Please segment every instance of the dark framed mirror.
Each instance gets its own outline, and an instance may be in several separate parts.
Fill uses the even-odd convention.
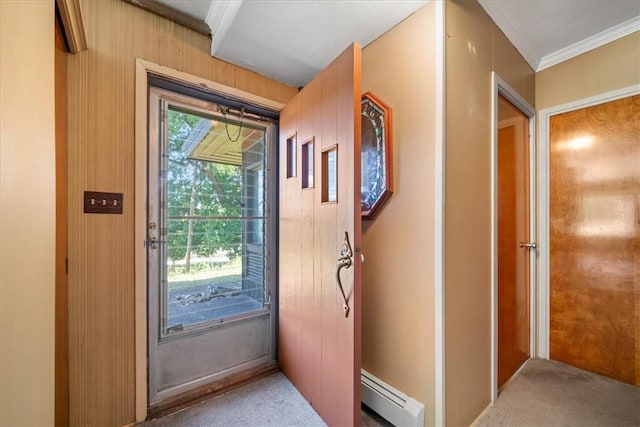
[[[373,219],[386,201],[393,192],[392,143],[392,112],[391,108],[371,92],[367,92],[362,97],[361,104],[362,108],[361,121],[362,126],[361,133],[361,198],[362,218],[367,219]]]

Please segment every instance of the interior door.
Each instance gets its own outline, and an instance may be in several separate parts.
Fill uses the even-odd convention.
[[[280,163],[279,358],[281,369],[329,426],[360,426],[360,299],[361,262],[360,257],[361,218],[360,199],[360,45],[354,44],[347,49],[295,96],[280,114]]]
[[[529,134],[528,118],[500,94],[498,109],[499,115],[498,138],[498,370],[498,387],[502,386],[520,367],[530,357],[530,276],[529,261],[532,248],[530,243]]]
[[[251,369],[258,368],[275,360],[275,317],[272,313],[271,299],[275,292],[275,279],[271,263],[275,230],[274,213],[275,193],[270,187],[275,180],[276,126],[273,120],[240,110],[165,88],[151,86],[149,93],[149,106],[148,247],[149,308],[148,312],[149,378],[149,406],[160,406],[181,394]]]
[[[630,97],[552,116],[550,124],[550,357],[565,363],[635,385],[640,384],[640,94]]]

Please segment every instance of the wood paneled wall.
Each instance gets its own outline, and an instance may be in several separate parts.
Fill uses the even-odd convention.
[[[295,89],[211,57],[209,53],[210,39],[195,32],[119,0],[82,1],[89,50],[68,57],[68,200],[69,250],[69,318],[70,422],[75,425],[121,425],[135,421],[134,328],[134,246],[143,242],[134,242],[134,92],[135,59],[140,58],[281,102],[286,102],[296,93]],[[83,214],[82,194],[86,190],[92,190],[124,193],[124,213],[120,215]]]
[[[394,192],[373,221],[363,221],[362,251],[366,261],[362,266],[362,367],[366,370],[425,405],[425,426],[435,426],[435,354],[434,237],[435,187],[433,167],[435,163],[436,91],[436,2],[431,2],[362,50],[362,92],[372,91],[393,109],[393,136]]]
[[[535,73],[475,0],[452,0],[446,2],[446,59],[445,221],[445,353],[446,425],[469,425],[491,402],[491,258],[492,220],[491,215],[492,197],[491,193],[492,89],[491,71],[494,71],[528,102],[534,106]]]

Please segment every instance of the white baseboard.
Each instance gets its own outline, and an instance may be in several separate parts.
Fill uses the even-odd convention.
[[[424,405],[410,397],[366,371],[362,369],[361,374],[362,402],[395,426],[420,427],[424,426]]]

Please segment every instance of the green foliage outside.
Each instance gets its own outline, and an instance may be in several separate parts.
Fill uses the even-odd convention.
[[[224,252],[231,262],[241,254],[241,219],[226,220],[196,219],[191,221],[192,231],[192,240],[188,240],[190,219],[170,219],[175,217],[188,216],[214,216],[237,217],[241,216],[241,197],[242,179],[240,167],[229,165],[191,160],[183,150],[183,144],[202,118],[186,113],[169,109],[168,118],[169,160],[167,177],[169,190],[168,201],[168,240],[167,245],[168,257],[170,261],[186,260],[186,273],[189,273],[190,257],[195,254],[202,258],[211,258]]]
[[[236,259],[222,265],[217,266],[213,269],[209,266],[204,266],[200,264],[195,264],[189,274],[185,273],[178,269],[174,270],[170,269],[169,274],[170,279],[169,284],[171,289],[177,289],[206,286],[211,285],[224,285],[229,286],[241,282],[241,263],[239,258]]]

